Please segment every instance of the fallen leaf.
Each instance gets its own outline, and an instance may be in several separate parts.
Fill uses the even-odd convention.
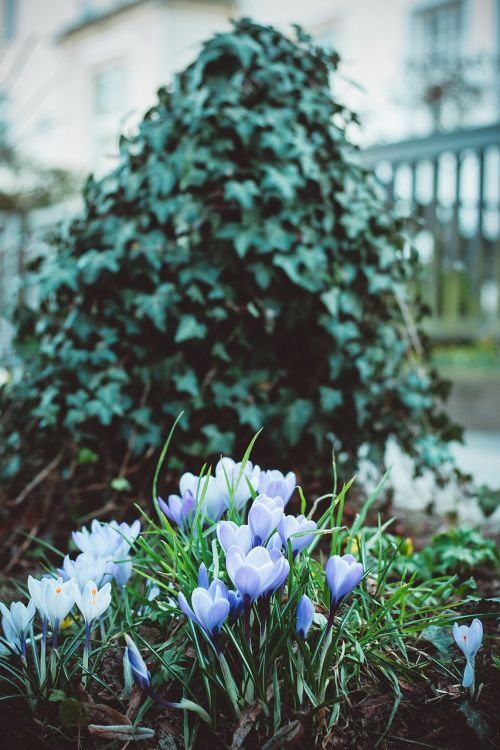
[[[232,738],[231,750],[239,750],[247,736],[254,726],[256,719],[262,711],[262,707],[259,701],[257,701],[242,711],[240,720]]]
[[[133,740],[137,741],[146,739],[150,739],[154,737],[155,733],[153,729],[146,727],[134,727],[130,725],[115,725],[109,726],[89,724],[88,729],[89,733],[103,739],[116,739],[127,742]]]
[[[303,725],[298,721],[293,721],[288,724],[280,728],[274,736],[263,745],[262,750],[277,750],[285,746],[291,746],[301,739],[304,733]]]
[[[116,725],[131,725],[131,721],[129,717],[104,704],[96,704],[88,707],[87,710],[91,717],[91,721],[93,724]]]

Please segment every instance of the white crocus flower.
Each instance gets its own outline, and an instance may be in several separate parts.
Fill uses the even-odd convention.
[[[85,623],[85,637],[83,653],[83,683],[85,688],[87,682],[87,678],[89,673],[89,658],[92,626],[96,619],[104,613],[111,603],[111,582],[104,584],[100,590],[94,581],[90,580],[85,585],[81,593],[75,580],[73,581],[74,593],[77,606],[83,616]]]
[[[82,614],[86,625],[90,628],[94,621],[104,613],[111,603],[111,583],[106,583],[100,590],[94,581],[91,580],[86,583],[82,592],[78,588],[76,582],[74,582],[74,594],[76,603],[78,608]]]
[[[74,605],[75,600],[72,581],[63,582],[62,578],[54,579],[42,579],[48,582],[45,585],[45,606],[49,622],[55,630],[59,625],[68,615]]]
[[[53,636],[53,647],[56,649],[60,625],[67,616],[73,607],[75,602],[73,591],[73,581],[65,581],[60,577],[56,579],[47,577],[40,580],[35,579],[31,576],[28,577],[28,588],[34,605],[38,610],[42,618],[43,632],[43,642],[45,642],[46,636],[46,629],[47,623],[51,624]]]
[[[68,555],[65,556],[61,572],[67,580],[75,579],[77,583],[79,590],[82,591],[88,581],[93,581],[99,586],[106,572],[107,564],[107,559],[102,557],[97,557],[90,553],[87,552],[79,554],[75,560],[71,560]]]
[[[139,519],[130,525],[124,522],[119,524],[115,521],[103,524],[94,519],[91,524],[90,531],[84,526],[80,531],[73,532],[72,536],[75,543],[82,552],[91,554],[97,557],[115,557],[118,553],[123,557],[127,554],[132,544],[140,533],[140,523]]]
[[[30,575],[27,580],[28,589],[31,599],[34,603],[42,619],[42,623],[46,624],[48,620],[48,615],[45,602],[45,591],[49,578],[43,578],[39,580]]]
[[[36,612],[36,607],[34,602],[30,600],[27,606],[21,602],[13,602],[8,609],[4,603],[0,602],[0,611],[2,615],[2,625],[7,641],[20,650],[21,653],[24,657],[26,646],[26,635]]]

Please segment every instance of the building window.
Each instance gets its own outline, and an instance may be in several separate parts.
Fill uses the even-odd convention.
[[[96,72],[93,77],[93,166],[96,173],[106,172],[112,165],[112,159],[118,155],[118,139],[126,112],[127,100],[127,78],[125,66],[115,63]]]
[[[461,53],[461,46],[463,22],[463,11],[462,2],[456,1],[439,4],[422,10],[417,10],[414,15],[416,38],[416,57],[438,62],[448,62],[458,59]]]
[[[97,116],[103,116],[112,115],[117,112],[122,110],[124,104],[125,94],[125,70],[123,66],[116,65],[108,68],[97,73],[94,80],[94,109]]]
[[[5,145],[7,140],[8,131],[7,116],[7,108],[8,104],[7,95],[0,92],[0,145]]]
[[[4,41],[10,41],[15,38],[16,28],[16,0],[1,0],[1,36]]]

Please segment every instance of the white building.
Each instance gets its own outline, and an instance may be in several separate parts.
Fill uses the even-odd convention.
[[[232,0],[85,0],[0,0],[2,15],[0,27],[0,88],[9,141],[25,154],[47,163],[83,172],[91,170],[101,172],[113,166],[118,132],[134,127],[147,109],[155,103],[156,90],[194,58],[202,40],[227,26]]]
[[[201,41],[227,27],[230,16],[247,15],[288,30],[292,22],[298,22],[321,42],[340,51],[343,61],[335,86],[340,96],[362,117],[363,127],[360,137],[363,143],[397,140],[406,135],[424,134],[432,127],[430,108],[422,105],[423,92],[435,83],[436,72],[424,64],[444,59],[455,72],[460,61],[469,88],[477,89],[467,98],[462,91],[462,111],[456,112],[450,104],[444,114],[452,126],[481,124],[499,119],[498,61],[500,56],[500,0],[309,0],[308,4],[295,0],[71,0],[0,0],[0,119],[7,122],[10,139],[21,151],[45,162],[85,172],[91,169],[100,172],[112,166],[118,132],[133,128],[147,108],[154,103],[156,90],[195,57]],[[450,90],[446,97],[456,100],[457,81],[445,81]],[[409,63],[420,66],[418,75],[408,73]]]
[[[499,61],[500,57],[500,0],[310,0],[306,3],[287,0],[242,0],[239,7],[250,15],[277,26],[295,20],[320,41],[336,49],[342,56],[341,78],[336,87],[346,102],[360,115],[363,125],[361,137],[363,143],[398,140],[409,135],[420,135],[428,132],[432,127],[429,109],[419,104],[417,76],[409,73],[409,66],[425,67],[421,77],[426,77],[429,85],[436,79],[436,61],[457,72],[459,62],[467,81],[481,89],[481,96],[475,97],[464,112],[446,112],[450,126],[477,125],[500,119]]]

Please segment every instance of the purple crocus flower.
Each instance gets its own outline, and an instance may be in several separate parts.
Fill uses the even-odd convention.
[[[246,556],[238,546],[232,546],[226,554],[226,566],[229,577],[233,582],[242,598],[244,613],[244,624],[246,639],[250,642],[250,610],[253,603],[260,596],[264,597],[264,608],[267,612],[270,596],[278,588],[283,585],[288,575],[289,569],[288,561],[283,557],[280,551],[275,549],[269,550],[261,546],[254,547]]]
[[[277,496],[282,497],[285,507],[293,493],[296,485],[296,476],[294,472],[290,471],[285,476],[280,470],[269,470],[261,472],[259,481],[258,492],[266,495],[273,498]]]
[[[188,472],[181,476],[179,484],[180,494],[184,498],[189,491],[194,498],[196,502],[201,504],[201,509],[204,515],[212,521],[218,521],[228,506],[227,498],[221,491],[214,477],[208,475],[198,476]]]
[[[151,675],[138,649],[132,639],[127,635],[125,635],[127,646],[125,650],[125,658],[129,663],[135,683],[143,690],[148,691],[151,684]]]
[[[203,588],[207,590],[209,589],[209,580],[207,566],[202,562],[199,567],[198,576],[198,587]]]
[[[474,668],[476,655],[481,645],[483,637],[483,627],[481,621],[477,618],[472,621],[471,626],[459,625],[455,622],[453,628],[453,635],[456,642],[466,658],[466,664],[463,677],[462,686],[465,688],[471,687],[474,683],[475,675]]]
[[[243,609],[243,600],[239,593],[228,589],[228,599],[230,606],[230,618],[232,623],[238,618],[241,613]]]
[[[314,606],[310,598],[304,594],[301,598],[297,607],[296,628],[298,635],[304,640],[306,639],[310,628],[312,624],[315,610],[314,611]]]
[[[217,636],[230,611],[230,605],[227,588],[222,581],[215,579],[210,585],[208,589],[202,587],[198,587],[193,590],[191,598],[192,608],[188,603],[183,593],[181,591],[178,596],[179,606],[186,616],[194,622],[206,632],[214,642],[218,651]]]
[[[289,515],[282,517],[277,527],[280,538],[282,542],[286,547],[289,539],[292,547],[292,554],[295,556],[301,550],[308,546],[312,541],[318,525],[313,521],[308,519],[303,515],[296,516]]]
[[[161,497],[157,497],[160,508],[167,518],[172,521],[181,529],[185,529],[192,522],[196,507],[196,501],[192,492],[189,488],[182,496],[170,494],[166,503]]]
[[[250,527],[245,524],[239,526],[235,523],[231,521],[221,521],[217,527],[217,536],[220,543],[225,552],[232,546],[238,546],[245,554],[249,552],[252,547],[252,537]]]
[[[362,564],[357,562],[355,558],[349,554],[341,556],[335,555],[328,560],[325,571],[331,597],[330,614],[327,626],[328,630],[333,624],[333,618],[338,607],[344,598],[358,585],[362,578],[364,573],[364,569]]]
[[[265,495],[258,495],[252,505],[248,515],[248,523],[250,530],[252,541],[254,547],[263,545],[277,528],[283,516],[284,503],[282,497],[276,497],[272,498]]]
[[[241,510],[252,494],[250,487],[256,492],[259,484],[261,469],[256,465],[254,466],[251,461],[247,461],[242,471],[242,462],[237,463],[232,459],[224,456],[217,464],[215,470],[215,477],[219,491],[225,496],[227,506],[229,506],[232,496],[235,507],[239,510]]]
[[[117,563],[112,563],[108,570],[115,580],[119,588],[122,589],[126,586],[133,572],[133,565],[131,559],[115,562]]]
[[[245,605],[253,603],[258,597],[275,586],[279,586],[288,563],[278,550],[269,551],[261,546],[254,547],[246,556],[238,547],[234,546],[229,549],[226,555],[226,566],[228,574],[242,597]]]

